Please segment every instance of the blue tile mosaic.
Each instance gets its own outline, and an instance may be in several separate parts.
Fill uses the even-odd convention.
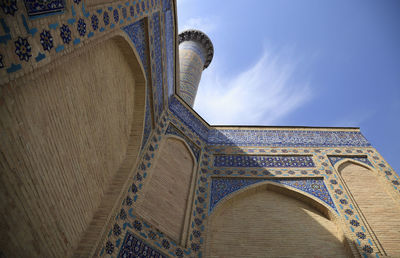
[[[145,122],[143,135],[141,149],[143,149],[145,145],[146,144],[152,130],[152,120],[150,108],[150,96],[148,87],[146,87],[146,98],[145,115],[145,119],[144,124]]]
[[[147,52],[148,52],[146,39],[145,26],[144,20],[143,19],[138,21],[127,26],[122,27],[122,29],[129,37],[133,43],[140,57],[143,66],[146,71],[146,75],[147,73],[148,67],[147,56]]]
[[[297,156],[275,155],[216,155],[214,158],[214,166],[217,167],[316,167],[311,156]]]
[[[142,240],[129,231],[127,231],[122,245],[120,251],[118,255],[118,257],[153,257],[155,258],[168,257],[152,247]]]
[[[155,111],[156,117],[156,122],[163,111],[164,102],[163,93],[163,76],[162,52],[161,43],[160,20],[160,13],[158,12],[153,14],[152,19],[153,27],[152,35],[154,40],[152,45],[154,53],[154,57],[153,60],[155,67],[152,67],[153,81],[153,89],[154,99],[153,103]]]
[[[136,22],[122,28],[122,29],[129,37],[134,45],[137,52],[138,53],[144,69],[145,69],[146,77],[148,77],[148,63],[147,59],[148,51],[145,29],[145,23],[143,19]],[[146,87],[146,92],[147,100],[146,98],[145,117],[145,123],[143,136],[142,143],[142,150],[145,145],[150,135],[152,128],[152,119],[150,107],[150,99],[149,95],[150,91],[147,85]]]
[[[174,32],[173,15],[171,10],[167,10],[164,15],[165,29],[165,37],[166,59],[167,79],[168,97],[172,96],[174,93]]]
[[[336,207],[322,179],[288,179],[248,178],[212,178],[209,208],[209,213],[211,213],[221,200],[227,196],[248,186],[261,182],[268,181],[281,184],[292,187],[305,192],[314,196],[324,202],[332,208],[337,212]]]
[[[165,11],[163,12],[167,11],[171,9],[171,0],[162,0],[163,11]]]
[[[173,113],[175,115],[187,126],[203,140],[206,141],[208,136],[209,131],[206,125],[205,125],[190,111],[189,111],[175,96],[170,99],[169,106],[170,109]]]
[[[361,162],[372,167],[374,167],[373,166],[366,156],[328,156],[328,157],[330,161],[333,166],[338,162],[344,159],[349,159]]]
[[[260,146],[268,146],[272,147],[276,146],[295,147],[326,147],[353,146],[366,147],[371,145],[360,132],[338,131],[314,131],[286,130],[230,130],[226,129],[218,130],[215,129],[210,131],[208,138],[208,143],[211,145]]]
[[[165,134],[168,134],[175,135],[183,139],[188,144],[196,158],[197,162],[199,160],[201,149],[195,144],[185,135],[174,126],[175,125],[169,124]]]
[[[30,17],[41,15],[51,14],[62,13],[64,10],[64,1],[62,0],[49,0],[45,1],[29,0],[24,0],[25,5],[27,12]]]
[[[169,104],[169,109],[200,137],[210,145],[245,146],[283,147],[367,147],[372,146],[360,132],[348,131],[326,131],[322,130],[318,131],[312,130],[273,130],[269,129],[259,130],[242,130],[220,129],[210,129],[205,125],[188,109],[175,97],[172,97]]]

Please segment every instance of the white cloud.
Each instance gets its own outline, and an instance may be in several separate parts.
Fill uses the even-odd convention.
[[[259,60],[251,67],[236,76],[232,78],[223,79],[218,72],[217,64],[213,64],[209,67],[210,71],[204,71],[196,99],[194,109],[211,124],[226,125],[270,125],[279,123],[286,116],[304,104],[312,98],[312,95],[309,83],[302,81],[296,81],[295,74],[300,62],[293,62],[293,59],[286,60],[284,51],[280,53],[272,55],[265,49]]]

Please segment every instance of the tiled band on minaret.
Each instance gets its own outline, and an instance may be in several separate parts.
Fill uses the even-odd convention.
[[[194,102],[203,69],[206,69],[211,62],[214,52],[212,43],[206,34],[197,30],[187,30],[179,34],[179,50],[180,72],[180,87],[178,93],[187,104],[193,107]]]

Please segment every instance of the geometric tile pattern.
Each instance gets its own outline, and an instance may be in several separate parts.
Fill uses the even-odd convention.
[[[373,167],[373,166],[366,156],[328,156],[328,157],[330,161],[333,166],[338,162],[341,160],[346,159],[350,159],[361,162],[370,166]]]
[[[164,257],[166,258],[167,256],[159,252],[158,250],[154,249],[143,241],[130,232],[128,230],[125,237],[125,238],[119,253],[118,257],[156,257],[154,258]]]
[[[141,60],[143,66],[146,71],[146,75],[147,74],[148,64],[147,60],[148,54],[147,56],[148,51],[146,39],[145,26],[144,19],[138,21],[127,26],[122,27],[122,30],[128,35],[135,47],[138,53]]]
[[[0,6],[3,12],[10,15],[15,16],[11,19],[5,19],[0,14],[0,28],[2,28],[0,35],[0,44],[3,46],[0,54],[0,69],[7,72],[7,76],[0,82],[2,84],[14,79],[11,74],[16,74],[17,78],[23,75],[33,66],[39,66],[46,65],[52,57],[69,53],[83,45],[82,43],[88,40],[95,41],[106,33],[118,30],[125,26],[143,18],[153,10],[158,9],[161,1],[157,0],[147,0],[127,1],[122,5],[115,1],[108,1],[109,5],[97,6],[94,8],[87,8],[84,0],[48,0],[44,1],[30,0],[19,1],[15,0],[0,1]],[[14,44],[20,36],[26,41],[28,48],[24,48],[22,52],[29,52],[22,60]],[[42,19],[40,23],[31,21],[36,18],[61,13],[65,14],[56,19]],[[23,10],[19,10],[17,6],[24,6]],[[43,35],[45,30],[46,39],[44,42]],[[63,12],[67,9],[67,4],[70,4],[67,12]],[[4,55],[5,52],[14,54],[8,55]],[[13,14],[18,11],[20,15]],[[10,24],[16,24],[17,26],[10,26]],[[19,60],[15,58],[18,54]],[[136,8],[139,4],[141,8]],[[32,19],[27,19],[27,16]]]
[[[169,104],[169,107],[173,114],[179,118],[187,126],[203,140],[210,145],[243,146],[283,147],[367,147],[371,146],[370,144],[360,132],[347,131],[307,130],[280,130],[262,129],[254,130],[210,129],[203,123],[187,108],[175,97],[172,97]]]
[[[173,114],[178,117],[181,121],[195,133],[204,141],[206,141],[208,136],[209,130],[206,125],[205,125],[188,109],[174,96],[170,99],[169,106],[169,107]]]
[[[315,167],[314,163],[311,156],[295,156],[273,155],[216,155],[214,158],[214,166],[217,167]]]
[[[166,59],[167,79],[168,97],[173,96],[174,92],[174,32],[173,15],[171,10],[167,10],[164,14],[165,30],[165,37]]]
[[[160,24],[160,14],[161,13],[157,12],[153,14],[150,22],[152,30],[152,35],[150,39],[152,49],[151,50],[152,68],[153,94],[153,99],[154,97],[153,103],[155,114],[155,121],[158,121],[159,116],[160,116],[164,106],[163,101],[163,82],[162,59],[161,37]]]
[[[40,15],[60,13],[64,11],[64,1],[62,0],[49,0],[45,1],[29,0],[24,0],[25,5],[27,12],[30,17]]]
[[[218,203],[227,196],[233,193],[250,185],[266,181],[277,183],[292,187],[305,192],[314,196],[321,200],[331,207],[336,211],[337,211],[336,207],[322,179],[280,179],[258,178],[212,178],[209,208],[209,213],[211,213]]]
[[[226,129],[220,130],[210,130],[207,141],[211,145],[221,145],[219,144],[242,146],[246,145],[257,146],[268,146],[272,147],[276,146],[297,147],[315,147],[358,146],[366,147],[370,145],[360,132],[336,131],[322,131],[285,130],[270,130],[266,129],[262,130],[230,130]]]
[[[123,31],[128,35],[132,42],[139,56],[144,69],[145,69],[146,77],[149,78],[148,71],[148,63],[147,58],[148,54],[148,50],[146,38],[145,25],[144,19],[143,19],[122,28]],[[146,100],[144,128],[142,143],[141,148],[143,148],[147,141],[152,129],[152,119],[150,107],[150,95],[149,86],[146,85]]]
[[[170,124],[169,124],[165,134],[168,134],[175,135],[183,139],[188,144],[196,158],[197,162],[199,159],[200,154],[201,150],[200,147],[199,147],[193,143],[190,139],[175,127],[174,125]]]

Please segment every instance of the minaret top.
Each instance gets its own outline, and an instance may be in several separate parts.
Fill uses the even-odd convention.
[[[206,54],[206,59],[204,65],[203,70],[207,68],[211,62],[213,57],[214,51],[213,45],[211,41],[208,36],[204,33],[198,30],[194,30],[192,29],[190,30],[186,30],[180,33],[179,36],[179,44],[185,41],[195,41],[199,43],[204,47]]]

